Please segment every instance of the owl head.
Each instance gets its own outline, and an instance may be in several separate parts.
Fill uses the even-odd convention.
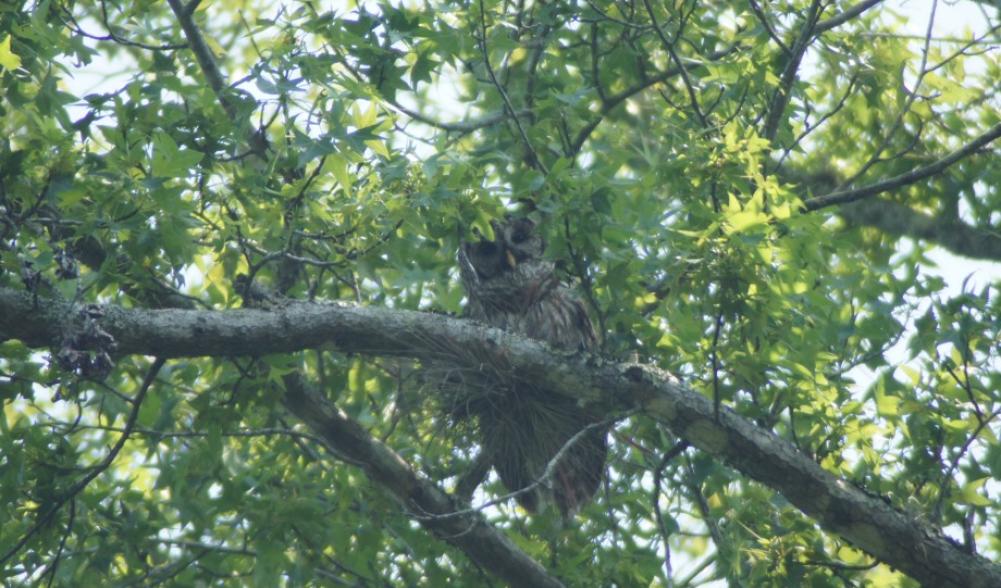
[[[472,283],[494,279],[507,273],[516,271],[520,264],[541,258],[545,247],[544,240],[535,230],[535,223],[527,218],[516,218],[508,217],[502,221],[492,220],[491,225],[494,232],[494,240],[487,240],[477,233],[482,238],[475,242],[462,241],[458,255],[460,268],[466,280]]]

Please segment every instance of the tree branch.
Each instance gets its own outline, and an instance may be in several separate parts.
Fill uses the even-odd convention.
[[[882,0],[865,0],[835,16],[825,20],[818,22],[813,32],[818,35],[826,31],[834,28],[858,16],[870,8],[882,2]]]
[[[757,0],[749,0],[750,7],[757,18],[768,35],[779,47],[785,54],[790,55],[791,51],[783,42],[782,40],[772,27],[763,11],[756,1]]]
[[[548,170],[545,164],[539,156],[530,140],[504,87],[498,79],[490,62],[489,51],[487,44],[487,29],[484,2],[479,0],[479,45],[485,68],[493,85],[494,85],[502,99],[508,117],[514,124],[528,153],[532,160],[531,165],[538,168],[544,175],[548,175]]]
[[[842,206],[837,212],[848,224],[874,227],[890,235],[922,239],[936,244],[956,254],[971,258],[1001,261],[1001,235],[996,231],[968,225],[958,220],[931,216],[918,212],[903,204],[891,201],[874,199],[860,201]]]
[[[186,8],[180,0],[168,0],[168,4],[174,13],[203,74],[229,119],[233,124],[238,125],[240,120],[239,112],[236,103],[228,93],[228,87],[220,70],[204,38],[192,19],[192,15],[199,2],[192,0]],[[263,134],[251,132],[249,136],[249,143],[252,151],[262,159],[266,157],[268,146]]]
[[[466,134],[504,122],[510,116],[506,110],[501,112],[488,115],[476,119],[448,122],[436,120],[415,110],[404,106],[397,101],[386,100],[391,106],[408,117],[427,125],[448,132],[454,132]],[[516,112],[514,116],[527,116],[530,112],[524,109]]]
[[[860,188],[835,192],[807,200],[803,206],[803,211],[813,211],[829,206],[851,202],[909,185],[939,173],[960,160],[976,152],[1001,136],[1001,124],[1000,122],[957,150],[927,166]]]
[[[867,161],[841,185],[838,189],[854,184],[855,180],[861,177],[876,164],[893,158],[892,156],[886,159],[881,158],[883,151],[890,145],[896,134],[903,127],[905,116],[910,113],[915,102],[919,96],[919,91],[925,77],[930,72],[927,68],[929,52],[934,29],[935,19],[937,8],[937,0],[933,0],[921,54],[921,61],[918,70],[918,74],[910,91],[904,88],[907,98],[897,114],[894,121],[880,143],[875,148]],[[915,140],[920,137],[920,127],[915,136]]]
[[[652,77],[647,78],[620,92],[608,97],[602,103],[601,108],[594,118],[589,122],[578,132],[573,141],[571,151],[575,154],[580,151],[583,145],[607,114],[630,98],[659,83],[663,82],[680,73],[680,68],[674,67],[665,70]],[[715,52],[709,55],[705,62],[715,62],[727,56],[741,48],[739,44],[735,44],[726,49]],[[702,63],[692,63],[694,67]]]
[[[559,588],[563,584],[516,546],[504,535],[486,522],[480,513],[455,505],[454,499],[430,481],[418,475],[405,460],[370,434],[297,374],[284,377],[286,407],[327,443],[334,452],[360,464],[370,478],[392,494],[414,519],[436,536],[463,551],[477,564],[512,585],[551,588]]]
[[[770,141],[775,139],[781,120],[792,94],[792,87],[796,80],[798,69],[814,35],[821,6],[820,0],[814,0],[811,5],[800,34],[793,46],[779,83],[771,100],[762,136]]]
[[[124,429],[115,444],[102,461],[92,467],[91,471],[73,485],[47,509],[29,529],[21,539],[0,558],[0,567],[4,564],[31,540],[33,536],[48,525],[65,504],[71,501],[97,477],[109,468],[123,448],[135,426],[142,403],[157,374],[167,359],[163,357],[157,357],[149,369],[136,395],[132,402],[133,406],[127,418]]]
[[[699,104],[697,94],[685,68],[684,64],[675,50],[674,46],[674,42],[668,39],[657,20],[653,9],[650,0],[643,0],[643,2],[652,24],[655,31],[662,44],[676,66],[688,94],[690,103],[702,127],[706,128],[708,124]],[[679,30],[678,36],[680,39],[681,33]]]
[[[666,423],[673,432],[750,477],[773,488],[820,525],[924,584],[944,587],[1001,586],[1001,566],[978,555],[965,552],[943,534],[825,470],[791,444],[723,407],[716,416],[711,400],[677,383],[672,377],[652,366],[613,363],[589,354],[557,353],[543,343],[473,322],[435,314],[392,309],[358,307],[341,303],[321,304],[290,302],[272,311],[248,309],[218,311],[129,309],[105,305],[99,326],[116,340],[119,353],[178,357],[255,355],[289,352],[322,346],[340,351],[450,361],[458,365],[487,358],[540,386],[587,404],[642,410]],[[31,347],[58,346],[78,315],[67,302],[35,299],[30,293],[0,287],[0,338],[19,338]],[[349,434],[346,444],[357,443],[358,454],[389,482],[400,486],[393,492],[428,512],[451,507],[433,490],[381,446]],[[330,418],[350,431],[341,414],[308,395],[296,397],[308,423],[321,429]],[[473,524],[468,533],[487,533],[486,527]]]

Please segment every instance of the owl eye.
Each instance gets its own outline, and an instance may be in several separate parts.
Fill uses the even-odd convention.
[[[511,237],[513,243],[521,243],[525,241],[529,238],[530,234],[530,227],[523,224],[520,224],[515,227]]]
[[[488,241],[484,241],[477,244],[477,251],[479,255],[487,257],[492,256],[496,254],[498,250],[498,246],[493,242]]]

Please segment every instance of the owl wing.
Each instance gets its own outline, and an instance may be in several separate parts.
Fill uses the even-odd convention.
[[[579,350],[592,350],[598,347],[598,340],[592,322],[589,317],[584,306],[580,300],[576,298],[572,298],[573,311],[573,318],[576,329],[580,335]]]
[[[516,318],[517,324],[511,325],[513,329],[530,337],[544,341],[557,348],[576,351],[591,350],[597,348],[597,338],[591,321],[582,303],[565,288],[559,287],[527,309],[527,312]]]

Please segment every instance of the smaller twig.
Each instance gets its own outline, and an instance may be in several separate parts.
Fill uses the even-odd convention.
[[[654,29],[658,37],[674,62],[688,94],[691,105],[702,127],[707,128],[708,124],[699,104],[696,92],[684,64],[675,50],[673,42],[669,40],[659,24],[657,20],[652,6],[649,0],[643,0],[644,5],[650,18]]]
[[[907,92],[906,86],[904,89],[908,96],[897,115],[893,123],[866,163],[839,186],[835,190],[840,190],[850,185],[863,175],[873,166],[881,161],[880,156],[902,125],[904,118],[910,111],[919,94],[918,93],[925,77],[929,72],[927,65],[938,0],[933,0],[929,19],[923,44],[921,61],[914,87],[911,91]]]
[[[714,414],[717,421],[719,420],[720,405],[722,400],[719,385],[719,378],[720,364],[718,354],[718,346],[722,325],[722,310],[717,312],[714,323],[713,338],[711,348],[713,394]]]
[[[593,282],[579,253],[573,246],[571,238],[570,224],[568,216],[564,216],[564,230],[567,241],[568,252],[573,262],[576,273],[582,283],[585,296],[589,303],[598,320],[599,339],[603,346],[605,340],[606,330],[605,318],[603,313],[594,294]]]
[[[803,139],[811,133],[815,131],[836,114],[843,109],[848,99],[852,94],[859,75],[857,71],[852,74],[846,90],[837,104],[819,118],[815,124],[810,124],[806,120],[804,130],[793,141],[790,145],[785,148],[782,155],[775,164],[773,169],[779,169],[786,159]]]
[[[606,95],[600,79],[599,62],[598,36],[599,30],[596,23],[590,27],[590,40],[591,74],[592,82],[599,97],[603,104],[606,100]]]
[[[141,406],[147,392],[166,359],[162,357],[157,357],[148,371],[140,388],[132,402],[133,406],[121,435],[106,457],[87,474],[75,484],[49,508],[11,549],[0,558],[0,567],[4,564],[29,542],[34,535],[51,522],[57,512],[111,465],[124,446],[135,426]]]
[[[966,51],[975,45],[983,43],[988,36],[993,34],[1001,29],[1001,23],[991,27],[981,35],[966,42],[958,49],[951,54],[945,57],[940,61],[926,70],[929,72],[933,72],[943,67],[957,58],[963,55],[967,55]],[[969,55],[978,55],[996,49],[996,46],[992,40],[989,46],[982,51],[972,53]],[[941,39],[932,39],[940,43]]]
[[[863,571],[875,568],[879,563],[877,560],[869,564],[849,564],[842,562],[811,560],[807,560],[802,562],[802,565],[823,567],[836,570],[853,571]]]
[[[500,95],[504,104],[509,117],[513,122],[522,140],[532,159],[532,164],[540,169],[547,176],[549,172],[546,166],[537,153],[517,115],[514,107],[505,89],[499,82],[490,61],[487,43],[487,30],[485,9],[483,0],[479,0],[480,16],[480,32],[479,45],[486,70],[491,81]]]
[[[956,383],[965,391],[973,407],[979,423],[983,421],[984,415],[981,408],[974,395],[974,392],[969,380],[969,375],[965,367],[965,360],[964,363],[964,379],[960,379],[951,366],[947,364],[943,364],[943,366]]]
[[[943,475],[938,498],[932,510],[932,519],[938,523],[941,517],[942,507],[945,501],[950,494],[951,483],[953,482],[952,475],[964,455],[966,455],[970,447],[980,434],[990,423],[995,418],[1001,414],[1001,409],[992,413],[982,420],[960,448],[958,453],[952,459],[949,467]]]
[[[717,562],[718,551],[707,556],[684,577],[676,583],[675,588],[687,588],[692,585],[696,578],[711,565]],[[699,585],[704,584],[700,580]]]
[[[630,98],[657,84],[661,83],[679,74],[679,69],[675,67],[660,72],[653,76],[644,76],[640,81],[626,89],[608,97],[602,104],[600,111],[577,134],[572,143],[571,152],[576,155],[590,136],[610,112]],[[728,48],[708,55],[707,61],[714,62],[740,49],[740,44],[734,44]],[[692,62],[699,66],[702,62]]]
[[[825,20],[818,22],[815,28],[815,34],[820,34],[826,31],[834,28],[858,16],[865,11],[883,1],[881,0],[866,0],[837,15]]]
[[[630,411],[588,425],[584,427],[568,439],[547,464],[541,475],[531,483],[520,489],[503,495],[470,508],[441,514],[420,514],[414,513],[413,517],[418,520],[441,520],[475,514],[489,507],[506,502],[514,498],[533,491],[540,486],[548,485],[555,475],[557,467],[568,454],[571,448],[580,441],[589,433],[594,430],[606,427],[637,412]]]
[[[665,576],[670,580],[672,575],[671,554],[669,543],[670,533],[666,526],[659,502],[663,472],[667,465],[690,446],[689,441],[683,440],[677,443],[663,455],[660,461],[654,470],[654,480],[651,500],[658,527],[664,546],[664,560]]]
[[[455,487],[454,494],[463,500],[468,502],[471,498],[476,489],[484,480],[488,474],[492,465],[488,455],[484,452],[480,452],[474,458],[467,472],[458,479]]]
[[[749,3],[753,12],[769,36],[787,55],[791,55],[791,50],[787,47],[776,33],[768,21],[766,16],[758,4],[756,0],[749,0]]]
[[[963,521],[963,526],[964,546],[967,552],[973,554],[977,553],[974,526],[976,514],[976,509],[972,507],[968,509],[967,514]]]
[[[711,513],[709,505],[701,489],[695,480],[695,472],[690,457],[686,457],[686,478],[685,483],[699,511],[701,518],[708,529],[714,545],[720,550],[723,548],[724,544],[723,536]]]
[[[216,545],[193,541],[164,539],[157,538],[155,542],[167,545],[174,545],[180,547],[192,548],[230,554],[236,555],[257,556],[257,551],[245,548],[235,548],[222,545]]]
[[[126,39],[115,34],[112,30],[108,17],[106,9],[106,3],[102,0],[101,5],[102,21],[108,33],[107,35],[96,35],[86,32],[71,13],[70,9],[64,5],[60,5],[63,12],[69,21],[67,25],[70,30],[84,37],[99,41],[112,41],[118,44],[153,51],[172,51],[187,48],[187,43],[173,44],[151,45]]]
[[[52,586],[68,538],[72,531],[76,516],[76,502],[73,498],[69,504],[69,521],[67,522],[66,529],[62,536],[55,556],[49,568],[49,579],[47,583],[48,588]]]
[[[616,18],[603,11],[591,0],[584,0],[590,8],[600,15],[603,20],[617,24],[627,28],[639,31],[644,31],[653,28],[649,25],[642,25]],[[587,23],[588,19],[581,19],[583,21]]]
[[[801,31],[793,47],[788,60],[780,78],[779,84],[774,93],[769,105],[763,129],[762,136],[770,141],[774,140],[783,115],[792,95],[792,88],[795,82],[798,69],[814,35],[821,8],[821,0],[814,0],[811,4]]]
[[[507,111],[492,114],[476,119],[452,122],[439,121],[405,106],[394,100],[386,100],[394,109],[419,122],[447,132],[466,134],[501,123],[510,116]],[[520,110],[515,113],[515,117],[526,116],[530,113],[526,110]]]
[[[309,433],[294,430],[289,428],[266,427],[257,429],[246,429],[231,431],[224,431],[218,434],[222,437],[266,437],[283,435],[312,441],[322,445],[326,442],[322,439]],[[209,436],[209,433],[194,431],[164,431],[141,428],[132,428],[132,434],[153,436],[163,438],[201,438]],[[123,427],[118,427],[99,425],[92,425],[80,424],[77,428],[84,429],[123,433],[127,430]],[[66,426],[66,422],[53,422],[46,425],[50,427]]]

